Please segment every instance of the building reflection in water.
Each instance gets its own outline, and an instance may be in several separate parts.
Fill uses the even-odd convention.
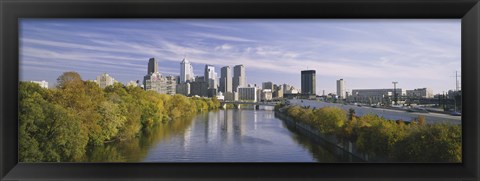
[[[183,150],[185,151],[189,149],[190,149],[192,137],[192,135],[194,135],[193,131],[195,130],[193,129],[195,126],[195,121],[192,121],[191,125],[184,131],[182,143],[183,145]]]
[[[220,135],[222,142],[226,142],[230,143],[231,139],[232,139],[232,135],[230,135],[233,131],[233,127],[232,123],[233,117],[232,111],[234,110],[220,110],[219,114],[218,114],[220,118],[219,119],[218,124],[220,124]]]
[[[216,138],[218,131],[218,116],[219,118],[218,112],[214,111],[216,112],[209,112],[209,123],[210,129],[209,134],[211,135],[207,137],[209,138],[208,142],[210,142],[214,141],[217,137]]]
[[[254,130],[257,130],[257,122],[258,118],[257,120],[257,114],[255,110],[254,117],[254,123],[253,127],[254,125]]]
[[[134,150],[134,156],[131,160],[142,160],[146,162],[172,162],[170,161],[179,162],[223,162],[227,161],[240,162],[250,161],[297,162],[340,162],[345,159],[341,154],[335,154],[337,151],[334,147],[330,148],[329,145],[324,145],[309,137],[302,134],[293,127],[289,128],[280,120],[275,117],[273,111],[264,110],[240,109],[228,109],[199,114],[189,121],[168,122],[166,125],[162,125],[162,129],[158,132],[159,138],[145,145],[143,153]],[[170,124],[175,125],[181,126],[170,126]],[[138,147],[134,145],[131,147]]]

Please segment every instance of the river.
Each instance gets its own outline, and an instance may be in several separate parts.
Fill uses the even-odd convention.
[[[227,109],[198,114],[192,118],[177,120],[157,126],[149,131],[139,138],[124,142],[93,148],[89,150],[87,161],[92,162],[341,162],[360,161],[332,145],[309,137],[289,126],[274,116],[274,112],[270,110],[234,109]]]

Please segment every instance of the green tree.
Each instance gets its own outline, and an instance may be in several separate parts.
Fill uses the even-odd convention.
[[[321,108],[316,111],[316,115],[318,118],[319,124],[319,128],[322,133],[329,134],[337,134],[339,129],[339,128],[343,127],[344,124],[347,119],[347,117],[345,113],[342,109],[335,107],[324,107],[322,108]]]
[[[76,72],[72,72],[74,71],[70,72],[65,72],[57,78],[57,88],[59,88],[63,89],[67,87],[76,87],[83,86],[83,82],[80,75]]]
[[[86,146],[88,139],[81,131],[81,123],[73,113],[59,105],[49,102],[41,94],[46,94],[49,90],[42,90],[38,85],[34,85],[30,83],[20,83],[19,92],[20,96],[19,115],[19,155],[20,161],[30,162],[43,161],[73,161],[78,160],[84,155]]]
[[[97,97],[90,97],[86,92],[94,92],[94,89],[88,89],[94,87],[90,84],[87,84],[83,81],[78,73],[74,72],[65,72],[57,78],[58,91],[55,92],[54,101],[55,104],[58,104],[62,107],[67,109],[75,115],[82,122],[81,126],[82,130],[77,134],[88,134],[90,142],[94,144],[97,143],[102,133],[101,127],[97,124],[101,117],[97,111],[98,107],[98,102],[94,99]]]
[[[102,131],[100,135],[96,141],[95,142],[96,144],[101,145],[105,141],[111,140],[117,136],[119,131],[124,125],[126,121],[126,116],[122,115],[122,111],[119,107],[120,105],[112,103],[112,102],[105,101],[100,104],[99,110],[98,110],[101,116],[101,119],[97,122],[100,126]]]
[[[355,114],[355,110],[352,108],[350,108],[348,112],[348,120],[350,121],[354,121],[355,117],[356,119]]]
[[[393,156],[395,160],[408,162],[412,161],[419,162],[461,162],[462,158],[462,149],[461,142],[462,144],[461,130],[460,126],[456,125],[442,124],[431,124],[433,125],[413,126],[408,132],[405,138],[398,143],[393,151]]]

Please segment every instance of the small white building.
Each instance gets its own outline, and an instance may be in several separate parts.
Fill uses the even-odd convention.
[[[406,91],[407,97],[416,98],[433,98],[433,91],[429,88],[417,88],[419,89],[409,90]]]
[[[137,81],[132,80],[130,81],[126,84],[127,87],[131,86],[136,87],[140,86],[139,85]]]
[[[396,98],[399,98],[406,95],[406,90],[399,88],[395,89],[353,89],[352,91],[352,95],[348,98],[352,101],[364,103],[381,103],[387,100],[393,100],[394,96],[394,93],[396,93],[398,97]]]
[[[267,101],[272,100],[272,90],[270,89],[263,89],[261,95],[261,100],[263,101]]]
[[[106,73],[104,73],[96,77],[96,82],[102,89],[110,85],[112,85],[116,82],[115,79],[108,74]]]
[[[220,100],[225,100],[225,98],[222,92],[221,91],[219,92],[218,93],[216,96],[217,99]]]
[[[39,85],[40,85],[40,87],[48,89],[48,82],[44,80],[40,81],[31,81],[29,82],[35,83]]]

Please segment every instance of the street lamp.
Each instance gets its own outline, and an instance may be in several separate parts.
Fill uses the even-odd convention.
[[[398,102],[397,98],[396,89],[396,84],[399,82],[395,81],[391,83],[395,84],[394,85],[394,105],[397,105],[397,100]]]

